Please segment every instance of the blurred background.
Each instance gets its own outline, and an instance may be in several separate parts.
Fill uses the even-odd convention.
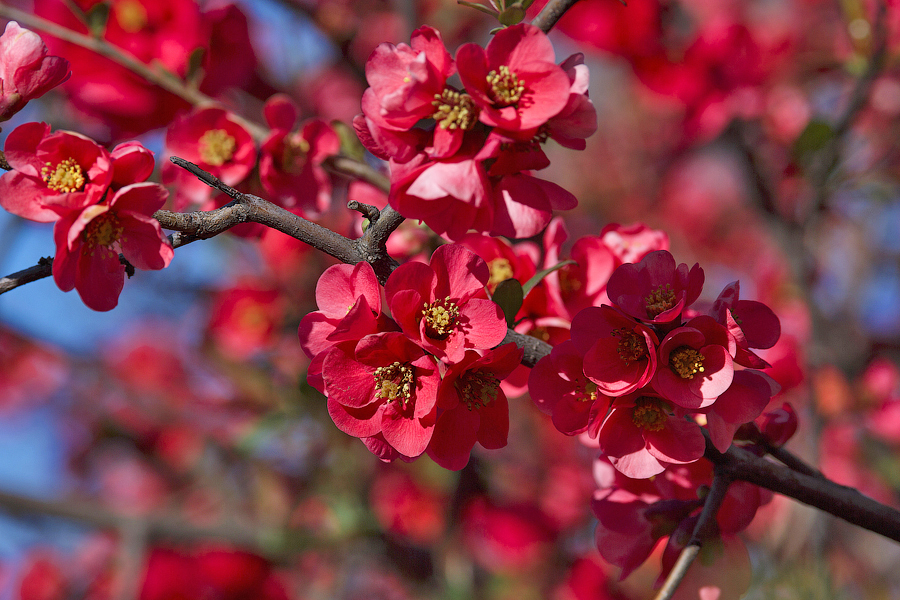
[[[658,556],[624,581],[598,557],[593,537],[594,448],[558,433],[525,395],[511,399],[510,444],[502,450],[478,452],[461,473],[447,472],[426,459],[385,465],[331,424],[322,396],[304,382],[308,360],[296,340],[299,320],[315,308],[314,283],[333,260],[278,232],[249,229],[179,248],[169,269],[130,277],[116,310],[97,314],[44,278],[0,296],[0,563],[0,595],[21,600],[116,599],[512,599],[596,600],[651,597]],[[579,0],[551,33],[558,61],[575,52],[584,52],[600,127],[580,154],[548,144],[551,166],[540,174],[576,194],[580,206],[562,216],[570,236],[563,248],[611,223],[639,223],[667,232],[676,261],[703,265],[707,281],[702,300],[712,301],[726,283],[741,280],[741,298],[766,302],[782,320],[782,340],[763,355],[783,390],[772,404],[792,403],[801,426],[787,447],[836,480],[895,507],[900,493],[900,55],[900,4],[894,0],[628,0]],[[41,0],[0,3],[0,24],[8,6],[101,39],[173,74],[252,122],[263,123],[262,104],[275,92],[286,92],[301,107],[301,117],[348,124],[360,109],[366,59],[379,42],[408,43],[412,31],[425,23],[439,29],[450,53],[466,41],[486,44],[496,19],[450,1],[261,0],[233,2],[178,0]],[[747,598],[900,598],[900,550],[894,543],[778,497],[761,509],[745,536],[753,574]],[[22,20],[72,65],[72,79],[4,123],[0,141],[20,124],[39,120],[89,136],[105,145],[136,138],[156,153],[157,173],[166,159],[165,127],[191,105],[83,48],[52,37]],[[54,253],[52,228],[3,213],[0,217],[0,276],[19,271]],[[361,232],[360,216],[344,208],[349,197],[384,205],[386,198],[332,174],[332,206],[311,218],[347,236]],[[391,251],[399,260],[429,254],[438,241],[421,226],[407,221],[393,236]],[[240,186],[264,197],[255,170]]]

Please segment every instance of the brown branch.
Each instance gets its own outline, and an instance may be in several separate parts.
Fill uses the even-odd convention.
[[[840,518],[847,522],[900,542],[900,512],[863,495],[856,489],[841,485],[824,478],[807,475],[758,457],[744,449],[734,446],[722,455],[707,441],[706,457],[725,475],[735,480],[745,481],[792,498]]]
[[[565,12],[571,8],[577,0],[550,0],[532,21],[531,24],[539,28],[546,33],[548,33]]]
[[[79,33],[30,13],[13,8],[0,2],[0,17],[16,21],[29,28],[39,30],[64,41],[90,50],[122,66],[150,83],[158,86],[194,106],[215,105],[220,103],[203,93],[159,65],[149,65],[139,60],[133,55],[103,39]],[[237,115],[232,115],[259,141],[266,136],[266,130],[261,126]]]
[[[721,507],[732,480],[720,469],[716,469],[709,493],[705,499],[703,508],[688,543],[683,550],[654,600],[671,600],[692,563],[697,557],[704,542],[716,535],[717,531],[716,517]]]
[[[199,526],[178,516],[167,514],[129,515],[103,509],[98,503],[68,499],[64,501],[41,500],[0,490],[0,509],[16,515],[36,515],[56,517],[78,522],[102,529],[119,530],[132,530],[136,527],[144,528],[150,540],[193,541],[208,539],[220,539],[241,547],[258,551],[264,550],[265,532],[257,528],[230,521],[207,526]]]
[[[52,257],[42,257],[36,265],[0,278],[0,294],[4,293],[21,286],[50,276],[52,273]]]

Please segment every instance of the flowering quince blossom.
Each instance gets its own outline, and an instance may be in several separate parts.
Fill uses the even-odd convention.
[[[698,409],[711,405],[732,383],[734,372],[732,357],[736,347],[733,337],[710,316],[698,316],[670,332],[659,345],[659,365],[653,380],[653,387],[665,397],[683,408]]]
[[[509,375],[521,362],[523,350],[512,343],[482,353],[470,349],[458,362],[451,364],[444,376],[439,389],[437,403],[439,410],[433,436],[427,450],[428,454],[438,464],[450,470],[461,470],[469,461],[470,453],[476,442],[488,449],[497,449],[506,446],[509,429],[509,409],[507,399],[500,386],[500,381]]]
[[[737,343],[735,362],[741,365],[752,368],[766,368],[771,365],[754,353],[750,348],[765,349],[771,348],[778,341],[781,331],[779,319],[769,307],[759,301],[739,300],[740,285],[737,281],[725,287],[711,308],[710,315],[719,323],[726,326]]]
[[[382,45],[372,54],[366,69],[371,88],[363,95],[362,114],[354,120],[354,127],[363,144],[377,157],[390,161],[391,178],[390,204],[406,217],[421,220],[439,234],[457,241],[470,230],[521,239],[537,234],[546,226],[554,210],[574,209],[578,200],[560,186],[532,177],[527,170],[545,168],[549,162],[540,147],[550,136],[569,148],[583,148],[584,139],[596,130],[596,111],[587,96],[588,73],[579,54],[556,66],[552,46],[543,31],[529,25],[519,25],[499,31],[486,50],[472,43],[460,48],[456,63],[451,61],[437,32],[425,26],[413,34],[412,47]],[[446,80],[462,61],[466,64],[463,81],[473,94],[446,86]],[[425,120],[425,129],[412,126]]]
[[[298,332],[302,349],[312,360],[308,370],[307,379],[311,385],[324,393],[324,383],[321,379],[322,362],[326,351],[337,345],[345,346],[351,351],[361,339],[367,335],[382,332],[400,330],[394,322],[381,313],[381,289],[371,265],[365,261],[354,265],[334,265],[325,270],[317,282],[315,295],[319,310],[307,314],[301,321]]]
[[[772,397],[780,391],[780,387],[771,377],[759,371],[747,369],[735,371],[731,385],[717,397],[714,403],[703,409],[711,441],[717,450],[724,453],[732,443],[735,433],[742,424],[751,422],[761,414]]]
[[[648,384],[656,372],[658,340],[654,332],[647,326],[637,322],[608,306],[586,308],[575,316],[572,323],[572,340],[575,346],[584,357],[584,374],[595,383],[600,392],[620,397]]]
[[[539,127],[561,112],[568,102],[571,83],[565,71],[554,62],[554,50],[548,37],[537,27],[525,23],[500,30],[485,48],[472,44],[464,44],[457,52],[457,62],[461,79],[472,100],[480,109],[478,120],[487,125],[510,131],[520,131]]]
[[[601,450],[614,466],[624,474],[634,478],[647,478],[664,471],[668,463],[680,464],[692,462],[702,458],[705,448],[705,442],[698,423],[684,419],[684,411],[669,404],[666,399],[651,390],[646,388],[615,399],[612,408],[598,428],[597,439]]]
[[[271,201],[290,210],[304,209],[319,212],[327,210],[331,200],[331,185],[328,175],[320,165],[326,158],[339,152],[340,143],[337,134],[331,126],[318,118],[304,122],[298,131],[292,132],[299,115],[298,107],[286,95],[278,94],[268,99],[264,108],[264,115],[272,133],[261,144],[259,166],[260,180]]]
[[[612,304],[628,315],[646,322],[657,324],[671,323],[681,315],[684,309],[688,307],[699,297],[704,281],[703,271],[697,263],[689,270],[685,263],[676,266],[674,258],[668,251],[657,251],[647,255],[639,263],[622,265],[612,275],[607,286],[607,292]]]
[[[566,341],[553,347],[551,353],[539,360],[530,373],[528,385],[532,400],[541,411],[551,416],[554,426],[561,432],[567,435],[575,435],[586,431],[592,423],[604,418],[612,400],[598,391],[598,385],[584,376],[582,356],[571,341]]]
[[[324,357],[322,375],[329,413],[338,428],[350,435],[361,438],[379,437],[388,447],[383,449],[380,458],[390,461],[399,456],[413,458],[423,454],[431,439],[437,414],[436,399],[441,380],[436,360],[399,331],[367,335],[349,353],[344,347],[334,346]]]
[[[156,183],[137,183],[122,188],[105,202],[88,206],[79,211],[70,211],[57,222],[54,228],[54,238],[57,248],[52,270],[55,283],[63,291],[77,290],[85,305],[95,310],[106,311],[115,307],[124,284],[125,266],[120,262],[119,252],[135,267],[144,270],[157,270],[167,267],[173,256],[173,251],[158,222],[150,216],[162,207],[167,197],[167,191]]]
[[[48,49],[39,36],[33,32],[19,26],[17,22],[9,21],[0,39],[0,121],[8,120],[25,106],[28,101],[40,97],[51,89],[64,82],[70,77],[69,63],[66,59],[56,56],[48,56]]]
[[[5,146],[6,158],[12,169],[0,178],[0,205],[7,211],[27,219],[42,222],[55,222],[64,214],[99,202],[112,182],[113,172],[110,153],[88,137],[69,131],[50,132],[50,126],[45,123],[28,123],[18,127],[8,135]]]
[[[214,175],[227,185],[236,185],[246,177],[256,164],[256,147],[250,133],[222,108],[204,108],[184,116],[170,125],[166,133],[166,151],[196,164],[202,169]],[[212,189],[185,170],[167,161],[163,166],[162,174],[163,184],[176,186],[175,208],[180,211],[192,205],[198,205],[205,210],[211,208]]]
[[[413,262],[402,265],[391,274],[385,285],[385,295],[393,317],[406,335],[443,361],[453,363],[460,361],[467,349],[486,349],[498,345],[506,335],[507,328],[505,319],[499,306],[491,301],[477,297],[491,278],[485,261],[458,243],[440,246],[433,254],[429,265]]]

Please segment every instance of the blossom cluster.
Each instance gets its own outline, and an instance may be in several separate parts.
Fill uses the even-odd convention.
[[[581,54],[574,54],[557,66],[552,45],[543,31],[526,23],[499,30],[486,48],[470,43],[459,47],[454,61],[444,46],[440,33],[427,25],[413,32],[410,45],[380,44],[365,66],[369,86],[362,98],[362,113],[354,121],[354,128],[367,150],[390,163],[391,179],[390,204],[405,217],[421,220],[438,234],[457,241],[470,230],[513,238],[525,238],[537,234],[548,224],[553,210],[574,209],[578,200],[558,185],[533,177],[529,172],[549,165],[541,144],[551,139],[568,148],[585,149],[585,139],[596,130],[596,112],[588,96],[588,73]],[[447,83],[458,72],[464,91]]]
[[[506,446],[509,427],[508,402],[500,383],[521,362],[522,350],[512,343],[499,346],[508,331],[500,306],[482,296],[491,274],[485,261],[458,243],[439,246],[428,263],[407,262],[393,271],[382,288],[390,317],[382,311],[382,289],[370,264],[334,265],[321,275],[315,291],[319,309],[303,318],[298,331],[302,347],[312,360],[306,380],[327,396],[328,411],[338,429],[361,439],[372,452],[385,461],[413,459],[425,453],[446,469],[463,469],[476,442],[491,450]]]
[[[586,432],[598,441],[602,454],[624,475],[634,478],[650,478],[672,465],[692,463],[702,457],[706,446],[700,423],[706,427],[714,447],[725,452],[739,427],[760,415],[779,386],[760,369],[770,366],[752,350],[772,347],[780,336],[780,321],[765,304],[740,299],[737,281],[725,287],[706,315],[692,308],[701,293],[705,275],[699,265],[678,264],[667,250],[648,253],[640,262],[623,264],[611,274],[606,291],[611,304],[583,308],[572,320],[571,339],[558,345],[534,367],[528,384],[533,399],[542,410],[550,414],[558,430],[571,435]]]

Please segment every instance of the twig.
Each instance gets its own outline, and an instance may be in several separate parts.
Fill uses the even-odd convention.
[[[571,8],[577,0],[550,0],[532,21],[531,24],[536,26],[546,33],[548,33],[565,12]]]
[[[0,17],[16,21],[30,28],[39,30],[64,41],[90,50],[111,60],[149,82],[196,106],[221,104],[219,102],[189,85],[174,74],[157,65],[151,66],[139,60],[133,55],[103,39],[79,33],[30,13],[0,3]],[[259,125],[236,115],[231,115],[250,131],[254,138],[260,140],[266,137],[266,129]]]
[[[0,294],[4,293],[21,286],[50,276],[52,273],[52,257],[40,258],[38,264],[20,271],[11,274],[0,279]]]
[[[118,530],[134,530],[138,527],[144,530],[150,540],[193,541],[208,539],[220,539],[238,546],[259,551],[265,549],[263,544],[264,532],[257,529],[231,521],[209,526],[198,526],[177,516],[164,514],[132,515],[122,514],[102,509],[97,503],[76,500],[54,501],[37,499],[0,490],[0,509],[10,513],[56,517],[78,522],[103,529]]]
[[[694,529],[690,540],[683,550],[654,600],[670,600],[685,576],[689,568],[698,555],[703,543],[714,536],[717,530],[716,517],[727,493],[732,480],[721,470],[716,468],[711,488],[704,502],[703,508]]]
[[[706,457],[726,475],[735,480],[745,481],[792,498],[840,518],[847,522],[869,530],[896,541],[900,542],[900,512],[863,495],[856,489],[841,485],[822,477],[814,477],[758,457],[746,450],[733,446],[724,454],[718,452],[707,439]]]

